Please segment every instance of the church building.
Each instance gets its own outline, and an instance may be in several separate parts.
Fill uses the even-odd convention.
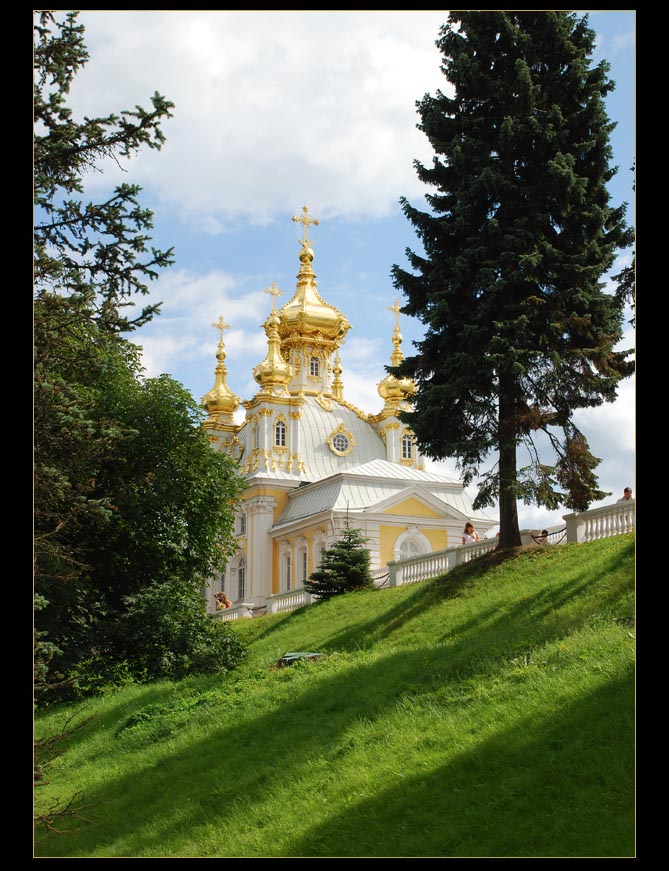
[[[267,355],[252,371],[259,388],[252,398],[241,401],[246,418],[239,424],[233,419],[241,400],[227,386],[223,332],[228,326],[221,317],[216,325],[220,329],[214,387],[201,399],[208,416],[204,426],[215,450],[224,451],[236,460],[247,485],[236,521],[238,551],[207,592],[209,610],[214,611],[214,594],[223,589],[234,604],[262,607],[270,596],[302,588],[304,581],[318,567],[322,551],[339,538],[347,520],[366,537],[373,572],[379,575],[388,562],[460,544],[465,521],[472,520],[481,535],[497,522],[475,514],[461,481],[427,470],[409,427],[398,418],[400,410],[410,411],[408,400],[414,389],[413,381],[388,374],[377,383],[382,405],[378,413],[366,413],[345,400],[339,349],[351,325],[344,314],[320,296],[313,266],[314,255],[308,233],[312,220],[306,206],[295,220],[304,226],[295,294],[277,311],[276,301],[281,292],[274,283],[265,291],[272,296],[271,309],[263,325],[267,340]],[[402,360],[398,301],[394,303],[395,320],[389,363],[396,367]]]

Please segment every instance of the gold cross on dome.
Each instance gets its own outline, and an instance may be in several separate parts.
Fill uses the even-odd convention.
[[[309,247],[308,228],[310,224],[318,225],[319,223],[318,219],[314,219],[310,218],[306,203],[302,210],[302,216],[293,216],[291,221],[303,224],[304,228],[304,239],[297,239],[303,247]]]
[[[219,330],[219,342],[222,343],[223,341],[223,334],[224,330],[230,329],[230,325],[225,323],[223,316],[220,316],[217,322],[212,322],[211,326]]]
[[[278,288],[276,281],[273,281],[270,287],[265,289],[264,292],[272,295],[273,299],[272,306],[272,312],[276,312],[276,297],[283,295],[283,291]]]
[[[388,307],[388,311],[393,311],[395,314],[395,325],[397,329],[399,326],[399,316],[400,308],[398,299],[395,299],[394,304]]]

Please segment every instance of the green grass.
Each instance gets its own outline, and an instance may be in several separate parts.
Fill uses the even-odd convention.
[[[40,807],[83,791],[86,820],[65,820],[62,833],[36,833],[36,857],[631,857],[635,855],[634,646],[634,541],[629,535],[598,542],[521,551],[501,561],[492,554],[431,582],[396,589],[350,594],[288,614],[259,618],[234,626],[250,645],[248,661],[233,675],[132,688],[90,702],[82,713],[94,719],[70,738],[51,772],[50,784],[37,792]],[[324,658],[275,670],[274,661],[289,650],[322,651]],[[73,708],[61,708],[38,716],[36,734],[55,732]]]

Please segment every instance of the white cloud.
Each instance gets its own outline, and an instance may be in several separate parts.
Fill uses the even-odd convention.
[[[172,269],[162,274],[152,287],[148,299],[161,302],[161,316],[151,323],[151,328],[163,329],[178,320],[182,329],[189,327],[199,330],[205,327],[214,331],[212,324],[222,315],[226,323],[233,325],[246,321],[255,326],[263,322],[269,309],[267,297],[262,290],[248,292],[240,287],[240,281],[220,270],[211,270],[198,276],[187,270]],[[224,333],[224,341],[228,342],[228,333]]]
[[[634,31],[631,31],[614,37],[611,42],[611,52],[612,56],[632,49],[633,51],[635,44],[635,35]]]
[[[132,162],[132,174],[164,201],[175,205],[212,233],[242,214],[261,221],[305,198],[326,204],[324,217],[352,214],[383,215],[393,210],[401,193],[411,196],[423,193],[412,165],[413,158],[430,159],[427,139],[416,130],[416,99],[447,84],[439,69],[440,55],[434,43],[446,12],[317,12],[302,14],[287,12],[88,12],[81,15],[92,60],[76,78],[72,91],[72,105],[81,113],[96,115],[147,102],[155,89],[175,103],[174,118],[165,124],[167,142],[160,154],[145,148]],[[111,165],[103,177],[90,176],[90,184],[107,184],[120,175]]]
[[[635,422],[630,413],[635,407],[635,384],[633,379],[627,379],[619,385],[618,397],[615,402],[576,412],[573,419],[586,434],[596,456],[602,456],[600,445],[607,450],[616,454],[635,451]]]
[[[168,334],[153,337],[145,336],[135,342],[141,349],[141,358],[144,369],[144,377],[152,378],[171,372],[175,357],[183,356],[191,351],[197,341],[193,335],[181,336],[176,336]]]

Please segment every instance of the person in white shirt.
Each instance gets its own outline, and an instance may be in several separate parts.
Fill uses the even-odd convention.
[[[475,531],[473,524],[471,522],[467,522],[464,528],[462,539],[462,544],[468,544],[466,543],[476,542],[480,540],[479,534]]]

